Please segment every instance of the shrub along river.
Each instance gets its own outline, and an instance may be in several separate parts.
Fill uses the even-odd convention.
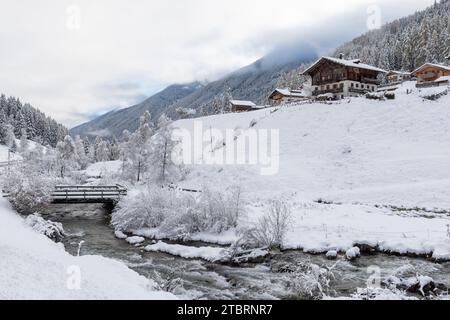
[[[353,297],[360,287],[359,297],[365,297],[369,293],[371,298],[381,295],[383,297],[395,297],[402,296],[422,298],[418,291],[419,285],[409,291],[416,291],[404,294],[397,291],[367,289],[367,281],[371,279],[377,282],[377,273],[381,278],[382,287],[386,288],[386,283],[393,283],[398,288],[414,287],[418,275],[431,277],[435,282],[425,287],[424,292],[433,288],[433,284],[438,288],[434,292],[442,295],[450,285],[450,263],[436,263],[418,258],[390,256],[384,254],[364,255],[352,262],[340,257],[335,261],[328,261],[324,255],[312,255],[297,251],[291,251],[275,254],[263,263],[234,266],[212,263],[200,260],[189,260],[162,253],[147,252],[141,247],[136,247],[116,238],[110,225],[109,217],[99,205],[52,205],[51,212],[46,219],[63,223],[67,235],[63,240],[66,250],[73,255],[77,255],[80,248],[80,255],[99,255],[119,260],[140,274],[156,281],[164,289],[186,299],[306,299],[319,298],[324,294],[333,297]],[[322,290],[316,285],[320,282]],[[144,245],[152,242],[148,240]]]

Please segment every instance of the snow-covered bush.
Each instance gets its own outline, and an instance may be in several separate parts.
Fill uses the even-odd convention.
[[[292,219],[290,206],[284,202],[278,200],[272,202],[267,211],[256,223],[255,227],[243,230],[243,236],[248,245],[258,247],[278,248],[282,248],[284,243],[285,237]]]
[[[383,92],[369,92],[365,95],[367,99],[374,100],[385,100],[385,96]]]
[[[386,99],[391,100],[395,100],[396,94],[395,96],[395,92],[385,92],[384,96],[385,96]]]
[[[25,221],[26,224],[39,233],[44,235],[52,240],[59,243],[65,234],[62,224],[57,222],[47,221],[37,214],[33,214],[28,216]]]
[[[305,299],[321,299],[330,294],[331,283],[335,278],[333,271],[333,267],[324,267],[314,264],[308,260],[289,267],[289,271],[285,277],[285,282],[292,293],[301,298]]]
[[[171,238],[187,238],[189,235],[200,232],[206,232],[221,233],[237,226],[238,219],[244,214],[242,197],[240,188],[236,187],[226,192],[225,194],[205,188],[196,198],[191,194],[186,193],[178,195],[175,200],[171,203],[172,209],[161,224],[161,232]]]
[[[112,216],[112,224],[116,230],[124,231],[135,230],[142,228],[152,228],[160,226],[170,210],[172,201],[174,201],[173,194],[159,188],[150,186],[135,193],[131,194],[120,200]]]
[[[112,223],[116,230],[127,231],[132,231],[144,228],[159,228],[160,232],[170,238],[183,239],[187,238],[192,234],[205,231],[209,232],[220,233],[237,226],[237,222],[244,212],[242,202],[241,192],[239,188],[234,188],[225,194],[205,189],[200,194],[195,194],[166,189],[162,189],[155,186],[149,186],[148,188],[132,194],[120,201],[112,217]]]
[[[44,209],[51,203],[53,190],[56,183],[55,180],[50,177],[28,170],[24,167],[19,167],[15,170],[12,170],[6,182],[5,188],[9,193],[9,200],[16,211],[22,214],[33,214],[37,212],[40,212]]]
[[[241,194],[239,187],[231,190],[226,194],[218,192],[214,192],[208,189],[204,190],[197,205],[197,209],[201,218],[202,229],[209,232],[221,233],[233,227],[236,227],[239,218],[243,212]]]

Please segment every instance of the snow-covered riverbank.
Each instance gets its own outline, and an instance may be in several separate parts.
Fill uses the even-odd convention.
[[[90,256],[74,257],[65,252],[62,246],[54,243],[44,236],[37,233],[25,224],[23,219],[13,212],[5,198],[0,198],[0,299],[142,299],[175,299],[174,295],[160,290],[154,282],[136,273],[120,262],[98,256]]]

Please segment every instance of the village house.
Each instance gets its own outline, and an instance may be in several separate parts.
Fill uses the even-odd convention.
[[[377,92],[396,91],[399,87],[403,82],[412,80],[412,76],[409,72],[390,70],[386,75],[386,83],[382,85],[378,86]]]
[[[421,88],[439,86],[444,86],[449,84],[450,80],[450,67],[443,65],[430,63],[426,63],[420,67],[412,72],[413,75],[417,77],[417,82],[416,87]]]
[[[396,84],[411,80],[411,73],[408,72],[391,70],[391,71],[388,72],[386,76],[389,84]]]
[[[258,106],[254,103],[250,101],[236,100],[232,100],[230,101],[231,107],[231,112],[238,112],[236,113],[243,112],[247,112],[252,111],[259,110],[265,107],[259,106]]]
[[[362,64],[360,60],[347,60],[340,58],[322,57],[302,74],[311,76],[312,82],[312,96],[318,98],[325,97],[335,99],[340,99],[351,96],[358,96],[370,92],[376,91],[378,86],[381,82],[378,78],[378,75],[388,73],[384,70],[370,65]]]
[[[273,93],[269,96],[269,100],[271,105],[279,105],[283,104],[290,103],[307,100],[309,98],[303,93],[304,92],[299,90],[279,89],[275,89]]]

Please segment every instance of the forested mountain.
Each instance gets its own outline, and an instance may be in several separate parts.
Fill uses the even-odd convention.
[[[177,101],[191,94],[202,87],[202,83],[197,82],[183,85],[173,85],[156,94],[137,105],[128,108],[110,112],[99,117],[91,121],[76,127],[70,130],[71,135],[76,135],[92,137],[97,135],[104,136],[111,136],[120,137],[123,131],[126,129],[133,133],[138,127],[140,118],[146,110],[152,113],[153,120],[157,120],[162,113],[171,105]]]
[[[55,147],[58,142],[64,139],[64,137],[68,134],[68,130],[65,127],[46,115],[44,113],[27,103],[23,104],[18,98],[12,97],[7,98],[5,95],[0,95],[0,143],[5,144],[11,143],[13,137],[20,138],[25,136],[29,139],[40,143],[44,145],[49,145]]]
[[[230,98],[244,100],[251,100],[259,104],[267,104],[267,96],[276,86],[289,86],[289,82],[284,80],[296,78],[294,74],[299,74],[303,68],[317,57],[315,52],[306,46],[297,46],[303,49],[294,51],[296,56],[292,56],[293,51],[281,50],[267,56],[252,64],[204,86],[199,86],[184,96],[176,95],[171,99],[173,86],[136,106],[110,113],[71,130],[71,134],[103,133],[107,132],[118,137],[125,128],[133,132],[137,127],[140,117],[145,110],[152,112],[154,121],[163,111],[176,120],[179,116],[177,109],[195,109],[197,114],[201,115],[218,113],[217,105],[224,105],[223,101]],[[347,59],[358,58],[367,63],[389,70],[402,70],[411,71],[426,62],[444,63],[446,58],[450,53],[450,0],[444,0],[430,7],[407,17],[392,22],[379,29],[371,31],[338,48],[333,54],[337,56],[342,53]],[[159,98],[160,94],[166,97],[162,103]]]
[[[167,113],[172,117],[176,116],[176,111],[179,107],[195,109],[201,114],[212,114],[217,113],[217,99],[222,99],[227,96],[234,99],[241,100],[249,100],[262,105],[267,104],[269,95],[277,86],[280,80],[285,73],[298,68],[313,61],[317,58],[317,53],[309,47],[305,46],[302,52],[296,51],[295,55],[284,56],[277,53],[272,54],[265,57],[248,66],[241,69],[217,81],[212,82],[168,108]]]
[[[387,70],[399,70],[412,71],[421,65],[426,62],[444,63],[447,57],[450,53],[450,0],[440,0],[442,1],[424,10],[407,17],[399,19],[386,25],[379,29],[367,33],[342,46],[336,50],[335,55],[344,54],[346,58],[358,58],[367,63],[372,64]]]

